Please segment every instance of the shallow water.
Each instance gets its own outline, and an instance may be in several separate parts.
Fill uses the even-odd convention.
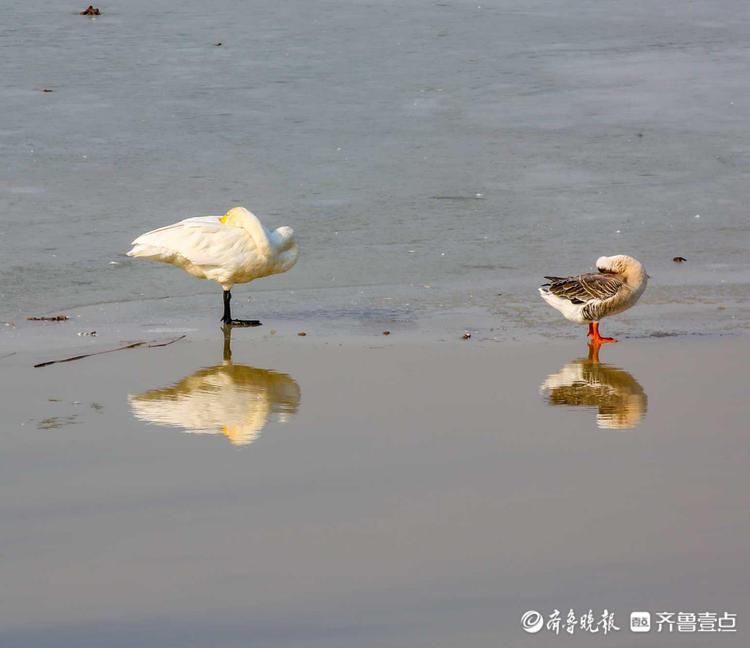
[[[0,489],[2,605],[0,609],[0,645],[12,647],[167,646],[485,647],[558,645],[554,634],[526,635],[518,623],[524,610],[614,611],[618,628],[601,645],[632,646],[627,617],[632,610],[736,612],[740,634],[712,635],[716,646],[745,646],[743,631],[750,609],[746,552],[750,537],[747,516],[746,348],[733,340],[634,341],[602,349],[599,375],[578,344],[506,345],[458,341],[420,346],[389,338],[376,345],[330,344],[309,339],[255,341],[254,332],[235,331],[230,362],[224,359],[221,340],[186,339],[165,348],[130,350],[36,370],[30,366],[47,355],[23,353],[0,361],[3,431],[0,437],[0,473],[8,488]],[[560,368],[587,361],[589,382],[631,394],[642,411],[614,419],[631,425],[601,425],[612,412],[612,394],[600,394],[605,417],[591,398],[550,405],[539,386],[560,375]],[[671,642],[655,632],[638,638],[638,645],[658,647]],[[679,634],[680,645],[705,645],[705,635]],[[139,404],[149,400],[163,404],[156,421]],[[600,644],[579,632],[569,645]]]
[[[499,327],[493,334],[505,339],[547,333],[574,334],[535,294],[543,274],[586,271],[600,254],[627,252],[643,260],[653,279],[638,311],[621,317],[617,332],[629,336],[738,330],[750,327],[747,194],[750,120],[748,9],[741,1],[654,4],[650,2],[526,2],[299,2],[267,3],[225,0],[210,6],[195,0],[155,4],[139,0],[109,7],[95,21],[77,15],[74,7],[51,2],[5,3],[0,10],[0,105],[0,320],[21,324],[23,316],[104,304],[89,311],[85,327],[97,330],[117,317],[122,302],[144,303],[127,313],[137,325],[156,317],[179,324],[199,314],[208,325],[220,314],[218,288],[199,282],[172,268],[124,258],[129,242],[140,232],[188,216],[222,212],[235,203],[246,205],[272,225],[289,224],[297,230],[303,253],[294,271],[234,292],[239,299],[254,295],[253,314],[271,318],[429,323],[443,317],[462,328]],[[675,255],[686,256],[687,264],[672,264]]]

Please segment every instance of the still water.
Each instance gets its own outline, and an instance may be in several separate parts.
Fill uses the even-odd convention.
[[[525,610],[613,611],[619,631],[607,636],[606,646],[633,646],[627,623],[630,610],[738,613],[740,631],[750,612],[746,550],[750,537],[747,515],[746,347],[733,340],[635,340],[602,348],[598,362],[582,354],[579,343],[497,345],[492,343],[402,344],[392,338],[378,345],[329,344],[311,339],[257,341],[248,330],[235,332],[228,360],[219,339],[189,338],[164,348],[130,350],[34,370],[35,353],[0,359],[3,431],[0,437],[0,547],[0,645],[15,648],[240,646],[352,648],[553,646],[564,640],[551,634],[526,635],[519,624]],[[638,645],[659,648],[666,638],[655,634],[639,637]],[[720,646],[745,646],[741,633],[720,637]],[[678,637],[681,645],[706,645],[698,634]],[[581,646],[597,638],[581,637],[567,643]]]

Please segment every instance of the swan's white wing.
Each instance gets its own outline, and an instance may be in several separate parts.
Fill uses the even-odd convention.
[[[254,253],[257,246],[251,236],[243,229],[221,223],[218,216],[202,216],[197,218],[191,218],[147,232],[133,241],[133,248],[127,255],[144,257],[176,265],[192,272],[187,266],[191,265],[203,268],[223,268],[231,274],[239,270]]]
[[[220,216],[206,216],[202,217],[192,217],[145,233],[136,239],[132,244],[137,244],[140,240],[160,233],[187,227],[203,227],[210,228],[215,225],[220,225]]]

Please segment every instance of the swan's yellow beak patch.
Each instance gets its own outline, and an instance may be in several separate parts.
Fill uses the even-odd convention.
[[[240,224],[245,210],[240,207],[234,207],[228,211],[219,219],[222,224],[231,225],[241,226]]]

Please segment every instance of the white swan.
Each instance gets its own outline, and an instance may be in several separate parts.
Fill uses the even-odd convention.
[[[191,218],[145,233],[134,240],[128,256],[147,258],[177,266],[196,277],[215,281],[221,285],[224,291],[224,308],[222,320],[225,324],[244,326],[256,326],[261,323],[256,320],[232,320],[230,311],[231,289],[234,284],[250,282],[255,279],[287,271],[295,265],[298,255],[298,248],[292,228],[284,226],[271,232],[267,230],[256,216],[242,206],[230,209],[223,217],[215,216]]]
[[[595,264],[599,273],[589,273],[568,277],[544,276],[550,281],[539,288],[539,292],[545,301],[563,314],[566,319],[580,324],[589,323],[588,335],[596,343],[617,342],[614,338],[601,337],[599,333],[599,319],[619,313],[633,306],[646,288],[648,276],[642,264],[632,257],[625,255],[617,255],[609,257],[600,257]]]

